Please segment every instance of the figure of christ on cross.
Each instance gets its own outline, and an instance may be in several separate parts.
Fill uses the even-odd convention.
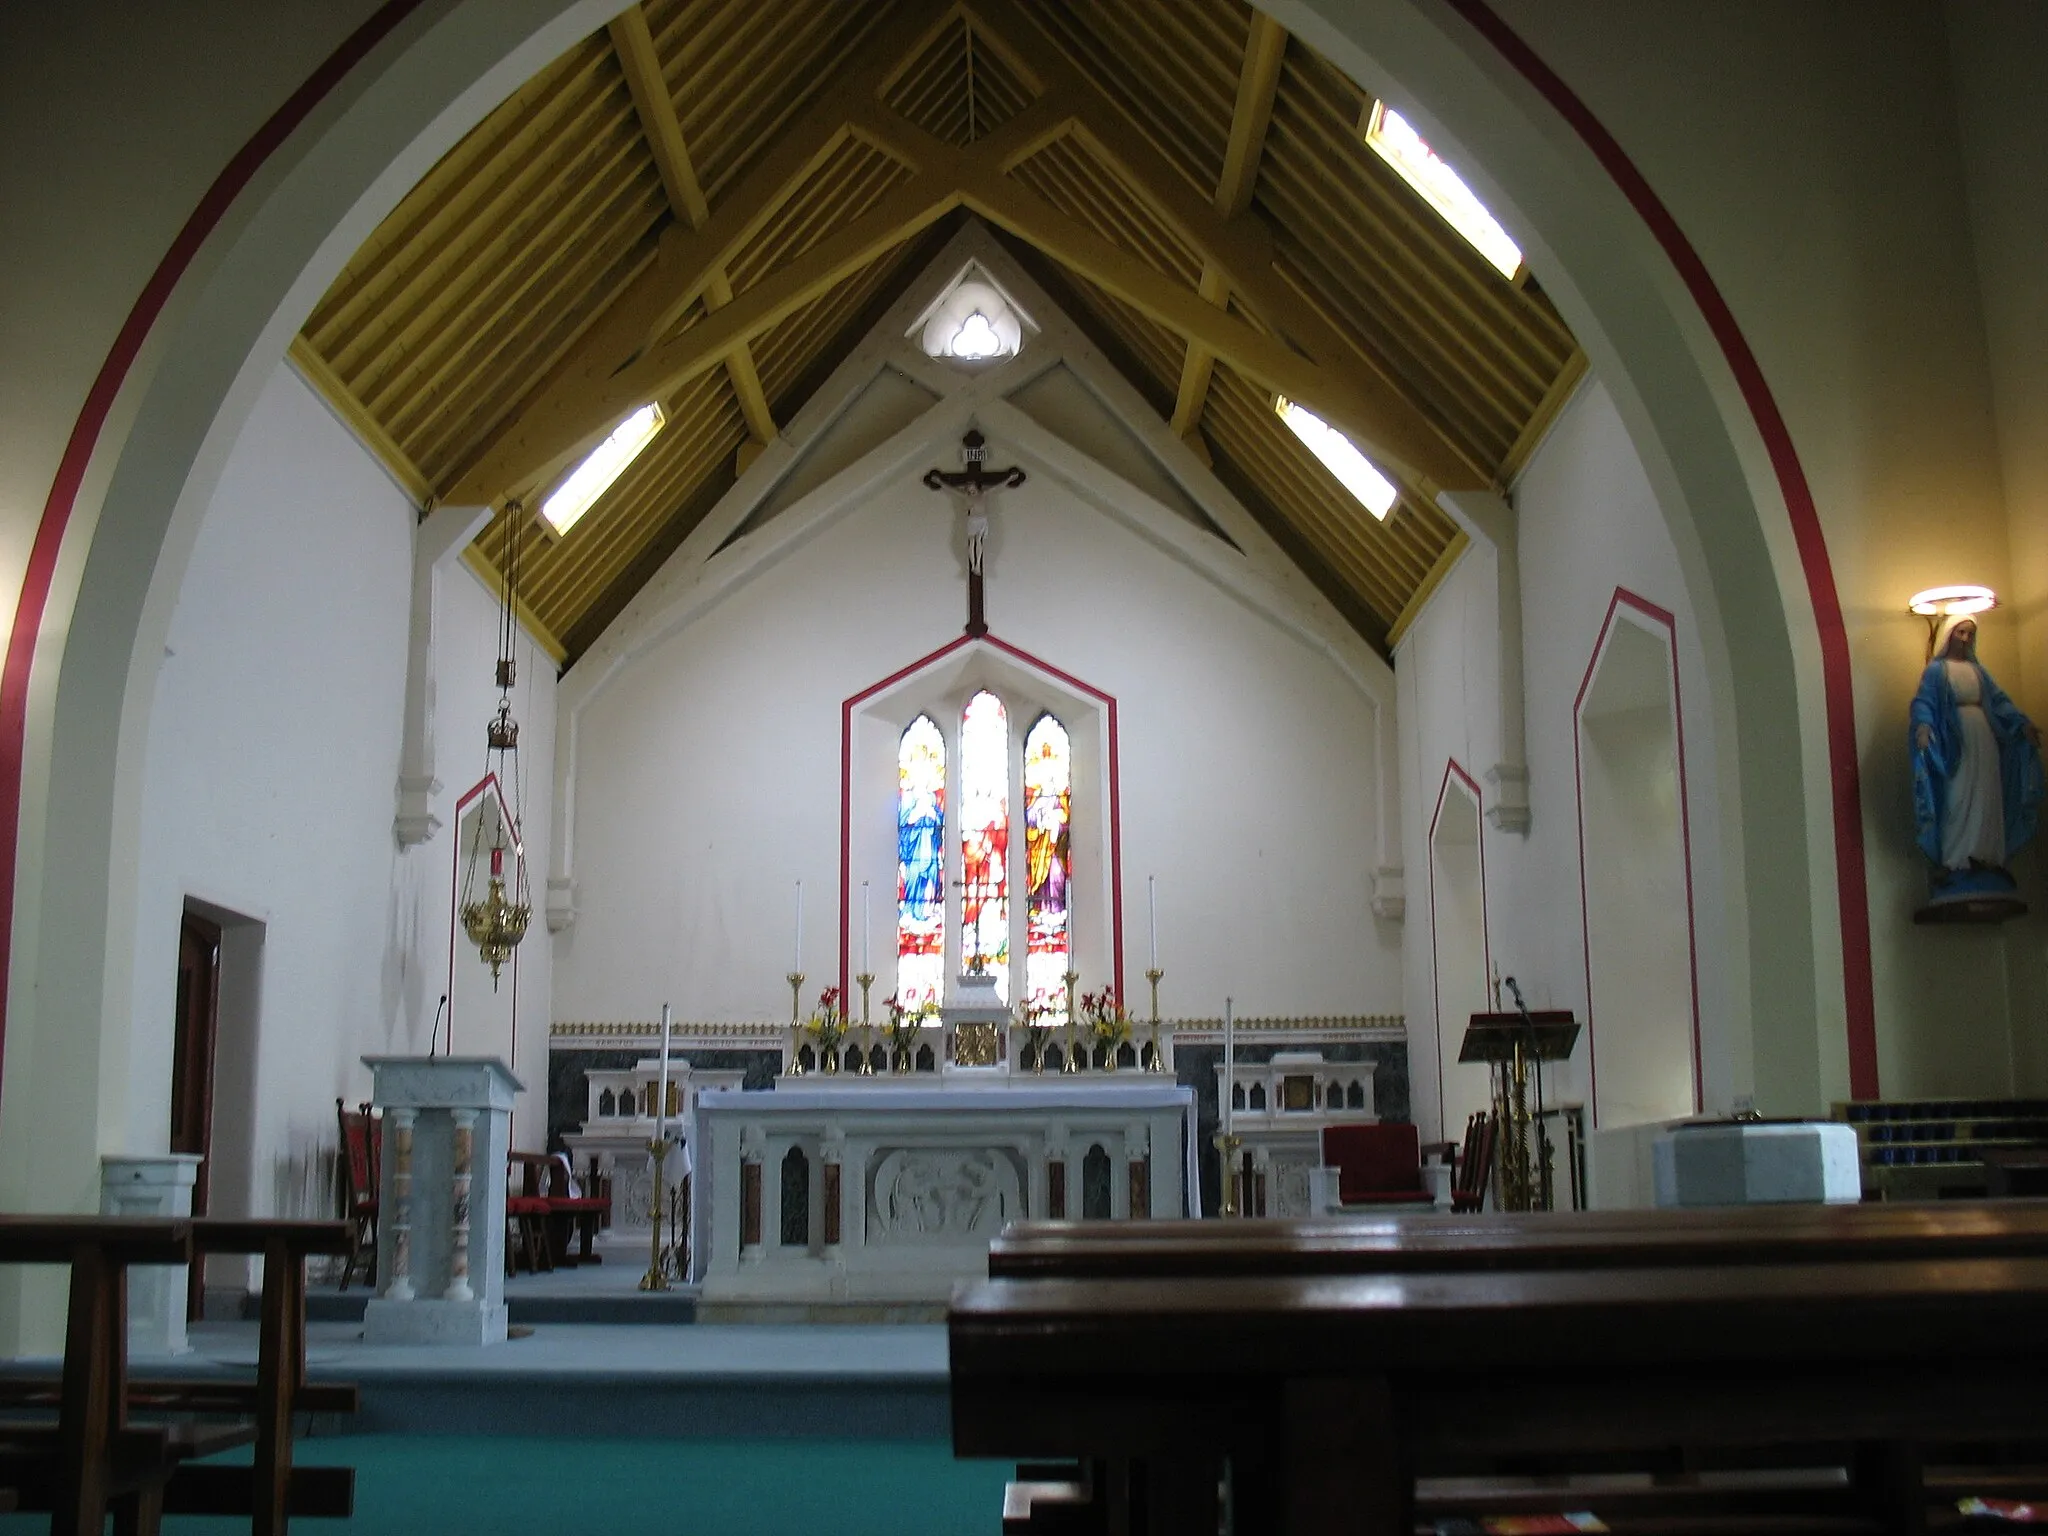
[[[1020,466],[992,472],[986,468],[987,452],[985,440],[978,430],[969,430],[962,439],[963,470],[956,472],[929,469],[922,480],[929,489],[960,493],[966,514],[966,535],[968,562],[968,612],[965,632],[970,638],[987,635],[983,579],[985,549],[989,525],[986,496],[990,490],[1012,488],[1025,484],[1026,473]]]

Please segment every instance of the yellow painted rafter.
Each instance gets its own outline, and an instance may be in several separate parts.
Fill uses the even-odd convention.
[[[607,28],[673,213],[695,230],[704,227],[711,214],[693,165],[642,7],[635,3],[612,20]],[[750,431],[762,445],[776,438],[777,430],[750,346],[743,341],[724,359],[732,386]],[[703,296],[707,311],[729,304],[733,295],[728,273],[722,266],[711,275]]]
[[[567,659],[567,648],[522,596],[514,596],[514,606],[516,617],[535,642],[560,667]],[[494,562],[474,541],[463,550],[461,558],[484,582],[488,590],[495,596],[503,594],[504,578]]]
[[[432,500],[432,486],[405,451],[367,409],[302,334],[294,337],[288,349],[289,356],[304,378],[321,396],[420,508]]]
[[[1176,321],[1093,273],[1083,273],[1266,387],[1300,400],[1404,477],[1424,501],[1440,489],[1489,487],[1493,475],[1410,401],[1403,391],[1371,370],[1357,366],[1326,339],[1326,326],[1272,267],[1277,237],[1265,220],[1246,207],[1229,216],[1197,191],[1150,143],[1140,126],[1091,80],[1068,64],[1037,19],[1011,0],[971,0],[968,9],[983,28],[1044,56],[1049,90],[1064,93],[1078,104],[1073,134],[1209,266],[1219,269],[1226,286],[1253,313],[1303,354],[1312,374],[1329,385],[1323,400],[1279,385],[1272,369],[1247,357],[1233,357],[1208,341],[1209,324]],[[1238,178],[1248,183],[1251,169],[1248,152]],[[1233,320],[1223,334],[1250,330]],[[1255,355],[1264,355],[1268,338],[1261,337]],[[1175,313],[1189,313],[1176,297]],[[1014,224],[1011,232],[1033,239]]]
[[[1225,156],[1214,200],[1217,211],[1226,218],[1235,217],[1249,205],[1256,182],[1287,43],[1287,32],[1263,12],[1254,10],[1252,17]],[[1187,348],[1170,426],[1176,436],[1187,437],[1196,430],[1202,415],[1214,366],[1213,354],[1191,340]],[[1199,290],[1203,299],[1221,308],[1228,304],[1228,285],[1222,270],[1212,262],[1205,262]]]
[[[784,125],[731,185],[700,228],[678,221],[663,232],[657,257],[583,335],[533,392],[482,443],[450,481],[443,499],[486,503],[529,489],[535,480],[610,429],[611,423],[654,393],[615,406],[607,387],[622,365],[640,357],[700,298],[807,181],[848,140],[848,119],[876,94],[876,83],[914,43],[956,11],[943,0],[915,0],[866,36],[844,59],[832,85]],[[751,338],[764,328],[731,327],[729,306],[716,319],[728,322],[725,332]],[[601,399],[604,407],[595,413],[575,409],[575,402]]]

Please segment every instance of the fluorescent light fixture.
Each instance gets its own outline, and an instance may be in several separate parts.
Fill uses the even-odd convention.
[[[1522,252],[1462,179],[1440,158],[1401,115],[1382,101],[1375,103],[1365,138],[1368,145],[1426,199],[1462,236],[1508,279],[1513,280],[1522,266]]]
[[[542,515],[558,534],[565,534],[634,461],[664,424],[665,418],[657,403],[650,403],[633,412],[580,463],[542,503]]]
[[[1909,601],[1909,609],[1913,614],[1930,617],[1960,616],[1987,611],[1997,606],[1997,599],[1992,589],[1979,585],[1961,584],[1928,589],[1915,594]]]
[[[1376,519],[1384,522],[1398,499],[1398,488],[1371,463],[1344,434],[1299,405],[1283,397],[1275,397],[1275,411],[1312,453]]]

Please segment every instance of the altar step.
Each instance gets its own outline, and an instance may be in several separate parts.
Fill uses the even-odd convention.
[[[547,1324],[647,1325],[681,1325],[696,1322],[697,1303],[694,1287],[656,1294],[552,1291],[522,1292],[508,1285],[506,1298],[509,1321],[513,1326]],[[372,1292],[359,1286],[343,1293],[329,1288],[309,1289],[305,1312],[309,1322],[362,1322]],[[245,1300],[241,1316],[254,1321],[257,1296]]]

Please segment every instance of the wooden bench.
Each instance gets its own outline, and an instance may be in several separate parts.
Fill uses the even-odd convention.
[[[1018,1222],[1006,1229],[990,1246],[989,1271],[992,1278],[1172,1278],[1193,1276],[1359,1274],[1862,1261],[1950,1256],[2048,1258],[2048,1200],[1928,1205],[1785,1205],[1725,1210],[1607,1211],[1349,1216],[1297,1221]]]
[[[1552,1470],[1650,1464],[1679,1445],[1693,1458],[1647,1486],[1536,1496],[1525,1483],[1495,1499],[1470,1487],[1422,1506],[1475,1511],[1584,1508],[1748,1518],[1765,1509],[1861,1529],[1912,1529],[1922,1512],[1921,1443],[2008,1441],[2048,1435],[2042,1409],[1987,1417],[1976,1410],[2048,1366],[2037,1317],[2048,1310],[2048,1208],[1834,1209],[1349,1220],[1301,1223],[1156,1223],[1144,1232],[1054,1223],[1012,1227],[990,1256],[995,1280],[958,1300],[953,1329],[956,1449],[961,1453],[1076,1458],[1094,1487],[1093,1525],[1076,1522],[1088,1501],[1047,1478],[1045,1519],[1015,1510],[1006,1530],[1212,1528],[1218,1469],[1240,1472],[1239,1529],[1325,1529],[1278,1518],[1301,1467],[1290,1463],[1289,1401],[1333,1392],[1354,1420],[1346,1447],[1320,1442],[1339,1461],[1395,1444],[1375,1506],[1389,1531],[1416,1514],[1415,1480],[1515,1466]],[[1757,1491],[1695,1475],[1718,1454],[1742,1463],[1847,1461],[1851,1485]],[[1610,1325],[1627,1305],[1652,1305],[1666,1336],[1646,1342]],[[1985,1342],[1980,1361],[1943,1329],[1960,1307]],[[1874,1335],[1861,1341],[1826,1310],[1830,1287]],[[1789,1306],[1827,1319],[1807,1337],[1771,1316]],[[1845,1356],[1831,1365],[1800,1354],[1825,1342]],[[1988,1492],[1997,1480],[1971,1469],[1967,1485]],[[1365,1401],[1394,1427],[1357,1418]],[[1918,1405],[1899,1410],[1899,1385]]]
[[[251,1516],[252,1530],[265,1536],[286,1531],[289,1516],[346,1517],[353,1509],[353,1469],[342,1467],[295,1468],[292,1463],[292,1417],[295,1412],[353,1413],[360,1398],[354,1385],[308,1383],[305,1356],[305,1269],[309,1255],[346,1255],[352,1238],[346,1222],[196,1219],[179,1223],[188,1233],[189,1253],[261,1254],[264,1262],[256,1375],[253,1382],[199,1378],[125,1379],[120,1392],[120,1427],[131,1435],[161,1435],[170,1472],[157,1497],[162,1512]],[[0,1380],[0,1404],[56,1410],[61,1433],[67,1400],[61,1384],[47,1378],[19,1377]],[[196,1457],[253,1440],[255,1450],[248,1466],[193,1464]],[[134,1425],[127,1416],[135,1412],[235,1422]],[[4,1240],[10,1218],[0,1218],[0,1258],[4,1258]],[[65,1380],[71,1376],[72,1345],[67,1337]],[[73,1318],[77,1318],[77,1271],[74,1265]],[[55,1507],[30,1500],[31,1508]],[[125,1299],[120,1322],[125,1337]]]

